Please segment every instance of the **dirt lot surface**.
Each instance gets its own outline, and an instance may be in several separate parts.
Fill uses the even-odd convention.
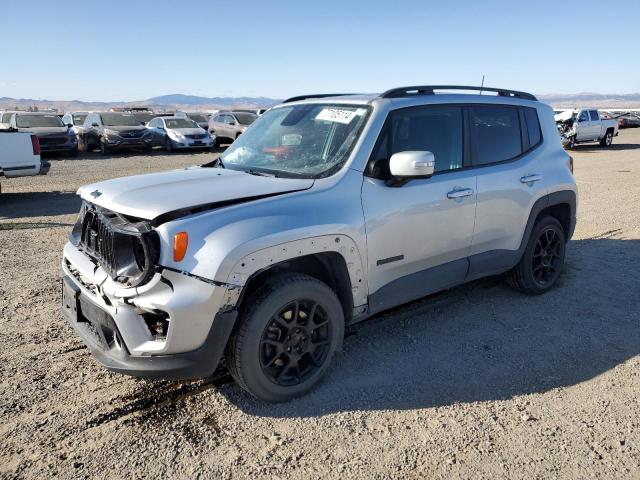
[[[353,329],[322,384],[308,396],[286,404],[270,405],[252,400],[231,382],[153,383],[108,373],[95,362],[58,313],[61,251],[80,205],[74,193],[81,184],[114,177],[203,163],[215,154],[99,157],[96,153],[73,160],[54,159],[48,176],[3,181],[0,208],[0,478],[326,478],[640,478],[640,129],[622,132],[608,151],[596,145],[579,146],[573,155],[580,196],[578,227],[568,248],[566,268],[557,287],[545,296],[529,297],[513,292],[499,279],[484,279],[385,313]]]

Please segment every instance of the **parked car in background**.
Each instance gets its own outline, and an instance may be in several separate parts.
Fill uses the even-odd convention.
[[[83,142],[88,151],[99,148],[102,154],[107,154],[116,149],[123,149],[142,148],[148,150],[152,149],[153,135],[145,125],[141,125],[133,113],[125,112],[92,112],[86,117],[84,125]]]
[[[208,129],[208,125],[209,115],[203,112],[186,112],[186,116],[198,124],[202,128],[206,131]]]
[[[158,115],[151,111],[131,111],[133,112],[128,112],[126,113],[131,113],[138,121],[140,125],[145,125],[150,121]]]
[[[67,112],[61,117],[62,121],[65,125],[70,126],[76,135],[76,140],[80,143],[82,135],[84,131],[84,123],[87,117],[90,112]]]
[[[567,110],[554,116],[563,144],[569,149],[573,149],[576,144],[581,143],[598,141],[601,146],[608,147],[611,145],[614,136],[618,135],[618,121],[611,119],[607,120],[601,118],[597,109],[575,109],[573,110]]]
[[[110,370],[148,378],[192,378],[212,376],[221,361],[240,386],[261,400],[283,401],[306,393],[320,380],[343,341],[344,328],[380,312],[477,278],[505,273],[512,288],[526,294],[543,294],[555,286],[563,268],[566,244],[573,234],[576,217],[576,189],[571,158],[561,146],[551,108],[528,93],[482,87],[482,94],[441,93],[435,85],[392,89],[379,95],[347,95],[328,98],[298,97],[270,109],[217,160],[198,167],[109,180],[79,188],[83,206],[63,252],[62,309],[71,325],[98,360]],[[445,87],[450,90],[479,92],[480,87]]]
[[[18,132],[12,129],[0,129],[0,177],[12,178],[24,176],[43,175],[49,171],[50,166],[49,162],[41,160],[39,140],[35,134],[27,132]]]
[[[35,133],[38,138],[41,152],[62,152],[72,156],[78,155],[78,142],[75,131],[69,126],[64,124],[59,116],[55,113],[29,112],[15,112],[11,114],[10,123],[11,127],[19,131]]]
[[[13,111],[0,111],[0,129],[6,129],[10,128],[10,122],[12,113],[16,113]]]
[[[229,112],[220,112],[213,117],[209,124],[209,132],[216,136],[216,147],[223,143],[231,143],[241,135],[258,117],[256,114],[248,112],[233,111]]]
[[[635,128],[640,127],[640,116],[631,113],[627,113],[617,117],[616,118],[619,128]]]
[[[208,132],[202,128],[194,121],[189,118],[177,117],[158,117],[151,120],[147,126],[152,133],[153,137],[153,144],[163,146],[169,152],[175,149],[209,149],[214,146],[214,141]]]

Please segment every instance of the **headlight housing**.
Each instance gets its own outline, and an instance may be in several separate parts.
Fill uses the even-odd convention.
[[[167,133],[170,138],[177,141],[182,141],[185,139],[184,135],[181,134],[172,130],[168,130]]]
[[[119,132],[115,130],[105,128],[104,133],[107,136],[119,136]]]

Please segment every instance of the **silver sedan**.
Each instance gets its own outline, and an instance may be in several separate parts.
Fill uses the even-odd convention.
[[[153,144],[156,146],[164,146],[167,151],[172,151],[175,149],[209,149],[213,147],[215,143],[215,137],[210,134],[191,119],[179,117],[158,117],[153,119],[146,125],[153,134]]]

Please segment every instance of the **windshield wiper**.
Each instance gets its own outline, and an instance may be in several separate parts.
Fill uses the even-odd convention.
[[[219,156],[218,158],[213,160],[213,161],[200,165],[200,167],[207,168],[216,168],[214,167],[226,168],[223,162]]]
[[[251,169],[247,170],[244,172],[246,173],[257,176],[273,177],[277,177],[277,175],[275,174],[258,171]]]

